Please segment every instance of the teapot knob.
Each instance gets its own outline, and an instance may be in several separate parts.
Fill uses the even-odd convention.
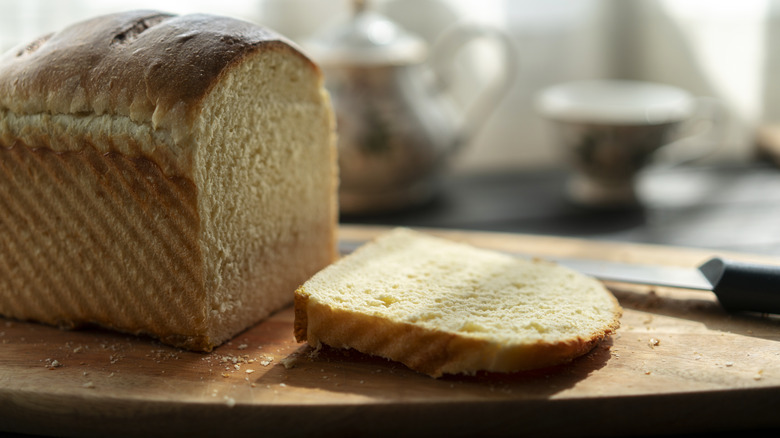
[[[371,10],[365,0],[352,0],[352,15],[339,22],[325,28],[303,43],[310,56],[324,67],[377,67],[420,64],[428,57],[428,44],[416,35],[408,32],[396,23],[383,15]]]
[[[352,3],[352,9],[354,14],[357,14],[363,11],[367,8],[367,2],[364,0],[353,0]]]

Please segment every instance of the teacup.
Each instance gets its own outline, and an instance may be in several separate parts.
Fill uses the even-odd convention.
[[[537,96],[537,110],[554,124],[555,133],[574,169],[567,186],[568,195],[576,203],[591,206],[626,206],[637,205],[636,176],[654,157],[661,148],[690,147],[693,143],[689,141],[692,137],[704,136],[705,132],[683,134],[682,125],[695,121],[706,121],[710,127],[718,124],[717,106],[712,99],[695,97],[683,89],[663,84],[623,80],[594,80],[564,83],[545,89]],[[684,154],[686,163],[712,151],[714,145],[711,141],[703,150],[701,146]]]

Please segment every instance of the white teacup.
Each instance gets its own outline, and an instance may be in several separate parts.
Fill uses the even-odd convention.
[[[564,83],[543,90],[537,97],[537,110],[552,122],[556,133],[574,167],[568,186],[568,195],[576,203],[593,206],[615,206],[634,205],[638,203],[635,185],[636,175],[662,147],[688,147],[693,143],[681,141],[681,127],[684,122],[707,121],[710,126],[717,125],[718,112],[711,99],[699,98],[680,88],[655,83],[621,80],[594,80]],[[713,149],[708,145],[705,150],[692,150],[685,154],[687,161],[701,157]]]

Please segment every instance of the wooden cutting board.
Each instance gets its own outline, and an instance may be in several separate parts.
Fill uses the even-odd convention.
[[[723,311],[709,293],[609,283],[625,310],[618,333],[572,364],[532,372],[432,378],[412,372],[401,365],[355,352],[324,349],[316,353],[292,339],[293,312],[288,307],[209,354],[192,353],[164,346],[152,340],[99,330],[65,331],[36,324],[0,319],[0,431],[65,436],[153,436],[164,435],[275,436],[421,436],[616,436],[780,428],[780,318],[764,315],[730,315]],[[547,256],[577,256],[637,263],[695,266],[711,255],[698,250],[525,235],[426,230],[432,233],[484,247]],[[340,232],[343,239],[367,239],[386,229],[345,225]],[[732,258],[780,263],[776,260],[731,253]]]

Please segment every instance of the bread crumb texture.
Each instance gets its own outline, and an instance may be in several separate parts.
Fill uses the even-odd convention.
[[[335,347],[350,348],[400,361],[412,368],[436,377],[446,373],[472,373],[480,370],[506,372],[525,370],[563,363],[587,352],[600,340],[618,328],[621,309],[613,295],[597,280],[549,262],[519,259],[512,256],[434,237],[400,227],[368,244],[317,274],[296,291],[296,336],[316,346],[321,342]]]

